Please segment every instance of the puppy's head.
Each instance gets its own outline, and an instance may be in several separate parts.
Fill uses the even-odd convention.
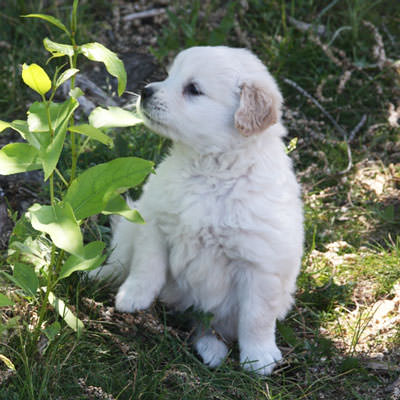
[[[166,80],[149,84],[142,92],[138,108],[147,126],[159,134],[184,143],[201,152],[211,152],[226,151],[234,148],[254,136],[267,131],[273,125],[280,122],[282,97],[276,83],[266,68],[255,55],[246,50],[220,46],[216,47],[195,47],[182,51],[173,62]]]

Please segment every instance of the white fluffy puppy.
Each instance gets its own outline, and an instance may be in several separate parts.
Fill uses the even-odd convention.
[[[167,80],[147,85],[142,94],[138,107],[146,125],[158,134],[172,139],[174,147],[145,185],[142,197],[135,204],[147,222],[143,225],[135,225],[123,219],[114,220],[113,250],[107,265],[92,274],[98,277],[114,276],[123,281],[116,298],[116,309],[127,312],[148,308],[157,296],[165,303],[182,310],[191,306],[213,314],[212,330],[199,329],[195,342],[195,348],[208,366],[217,366],[227,354],[227,342],[238,339],[240,349],[240,358],[245,368],[268,375],[282,355],[275,342],[276,319],[284,317],[291,305],[302,254],[303,234],[303,221],[300,191],[282,140],[286,132],[281,122],[282,96],[275,81],[261,61],[247,50],[224,47],[194,47],[181,52],[172,63]]]

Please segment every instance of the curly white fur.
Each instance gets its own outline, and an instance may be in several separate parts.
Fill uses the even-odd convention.
[[[185,309],[191,306],[214,314],[213,328],[218,334],[199,335],[195,347],[207,365],[217,366],[227,354],[227,347],[220,339],[239,340],[240,358],[245,368],[268,375],[282,356],[275,342],[275,324],[277,318],[283,318],[291,306],[302,254],[303,234],[303,221],[300,191],[282,140],[287,131],[280,122],[282,97],[275,81],[258,58],[246,50],[223,47],[194,47],[181,52],[173,63],[166,81],[149,84],[139,104],[146,125],[159,134],[171,138],[174,143],[171,151],[145,185],[143,195],[133,206],[139,209],[146,221],[146,225],[134,225],[123,219],[114,221],[113,251],[107,265],[90,275],[100,277],[113,276],[123,282],[116,297],[116,309],[129,312],[147,308],[156,297],[176,308]]]

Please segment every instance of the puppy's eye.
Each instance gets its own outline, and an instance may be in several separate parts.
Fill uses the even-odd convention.
[[[184,94],[190,95],[193,96],[198,96],[203,94],[199,88],[195,83],[189,83],[184,89]]]

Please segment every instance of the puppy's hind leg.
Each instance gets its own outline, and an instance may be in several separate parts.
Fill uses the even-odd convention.
[[[205,364],[212,368],[214,368],[220,365],[226,357],[228,353],[228,348],[222,339],[218,338],[214,331],[211,329],[204,330],[199,328],[196,336],[194,340],[194,345],[195,349],[202,359]]]

